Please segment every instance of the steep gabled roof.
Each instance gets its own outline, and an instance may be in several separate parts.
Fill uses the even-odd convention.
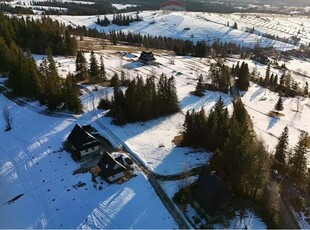
[[[198,179],[196,182],[195,200],[202,206],[209,211],[213,210],[217,208],[223,204],[228,203],[232,200],[232,192],[223,180],[213,172],[211,172],[205,167],[203,167]]]
[[[77,151],[83,150],[91,147],[96,146],[101,143],[95,138],[95,137],[86,131],[83,127],[78,124],[76,124],[71,132],[67,138],[70,143],[74,146]],[[87,129],[90,129],[88,128],[90,127],[86,126]]]
[[[156,60],[152,52],[150,52],[142,51],[142,52],[139,58],[141,60],[152,60],[152,61]]]
[[[97,165],[101,170],[103,175],[108,178],[109,177],[114,175],[118,173],[126,171],[126,168],[121,162],[119,158],[118,161],[111,156],[107,151],[101,158]]]

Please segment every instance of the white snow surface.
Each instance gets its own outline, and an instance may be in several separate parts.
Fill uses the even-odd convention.
[[[129,26],[118,26],[113,24],[106,27],[101,27],[95,23],[98,17],[103,19],[103,16],[50,16],[67,24],[85,26],[88,28],[95,28],[100,31],[104,31],[107,33],[114,30],[117,31],[121,30],[125,32],[130,32],[150,35],[155,36],[159,35],[169,37],[191,40],[195,42],[203,40],[209,43],[213,43],[216,39],[225,42],[232,42],[247,47],[253,47],[258,44],[263,47],[268,47],[272,46],[279,50],[297,49],[298,47],[294,45],[271,39],[261,36],[266,33],[288,39],[292,36],[296,36],[301,39],[299,44],[302,43],[307,45],[310,41],[310,22],[309,18],[301,16],[270,15],[260,14],[222,14],[212,13],[190,12],[177,12],[149,11],[144,11],[139,14],[143,21],[131,23]],[[252,28],[255,24],[255,33],[250,33],[246,32],[247,28]],[[239,24],[238,29],[234,29],[231,27],[235,21]],[[126,13],[134,17],[137,12]],[[111,20],[114,15],[106,15]]]
[[[73,171],[79,167],[78,163],[74,162],[68,153],[59,151],[66,136],[77,122],[83,124],[89,122],[86,115],[77,120],[46,117],[21,107],[11,102],[1,95],[0,100],[0,107],[7,105],[14,119],[12,131],[7,132],[1,131],[0,162],[0,181],[1,185],[0,198],[1,205],[0,228],[152,228],[176,228],[177,226],[159,199],[144,175],[137,171],[137,176],[122,185],[114,185],[102,184],[103,190],[95,189],[95,184],[91,182],[91,177],[90,173],[73,175]],[[6,202],[21,194],[25,194],[10,205]],[[0,127],[4,129],[4,122],[1,118]],[[75,186],[79,183],[87,183],[80,187]]]

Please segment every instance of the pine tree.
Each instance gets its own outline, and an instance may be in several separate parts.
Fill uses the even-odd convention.
[[[70,55],[76,55],[77,49],[77,42],[75,38],[76,37],[71,37],[71,36],[68,30],[65,31],[64,42],[64,54],[65,56]]]
[[[304,94],[305,96],[309,94],[309,87],[308,82],[306,82],[304,88]]]
[[[223,64],[221,68],[221,73],[218,83],[219,90],[225,93],[227,93],[229,90],[230,73],[229,72],[228,67]]]
[[[299,141],[298,142],[294,148],[293,154],[290,160],[289,159],[290,173],[291,177],[296,181],[298,185],[302,185],[304,182],[306,178],[307,170],[307,159],[306,157],[309,152],[309,137],[307,132],[303,131],[302,131],[299,137]]]
[[[25,95],[29,97],[32,97],[36,99],[42,100],[42,94],[43,90],[42,83],[42,77],[39,72],[33,59],[31,54],[29,50],[28,49],[26,60],[26,68],[23,70],[26,72],[27,76],[27,80],[24,85],[25,91]]]
[[[100,56],[100,64],[99,75],[99,79],[103,81],[106,81],[107,80],[106,75],[105,67],[104,63],[103,58],[104,57]]]
[[[177,92],[175,84],[175,80],[173,76],[171,76],[168,80],[167,98],[168,100],[168,110],[165,112],[168,114],[172,114],[177,112],[180,111],[178,99]]]
[[[270,85],[270,67],[271,69],[270,63],[267,67],[264,81],[264,86],[266,87]]]
[[[98,64],[94,51],[92,51],[90,57],[90,65],[89,72],[90,82],[95,83],[98,81],[99,73],[99,68]]]
[[[280,136],[277,144],[275,148],[275,154],[274,156],[276,160],[282,164],[282,166],[285,166],[287,158],[288,146],[288,127],[286,126]]]
[[[286,71],[283,71],[283,72],[280,78],[280,85],[284,85],[286,80]]]
[[[244,195],[255,199],[260,198],[269,180],[270,164],[270,160],[268,152],[265,149],[263,142],[259,141],[258,143],[253,143],[252,145],[248,146],[249,150],[246,155],[241,158],[241,170],[243,173],[241,176],[239,187],[243,189]],[[245,158],[247,160],[242,162]]]
[[[279,98],[275,106],[275,109],[279,111],[282,111],[284,109],[283,104],[282,98],[280,95]]]
[[[114,74],[111,79],[110,83],[111,87],[119,87],[120,85],[119,77],[117,73],[114,73]]]
[[[244,62],[242,62],[241,67],[239,69],[237,68],[238,64],[237,63],[236,69],[236,73],[238,78],[236,84],[239,90],[248,90],[249,85],[250,75],[249,71],[248,64]]]
[[[248,120],[248,115],[246,109],[245,109],[243,104],[241,100],[239,100],[234,103],[234,109],[232,117],[234,117],[236,120],[237,121],[241,124],[246,124]]]
[[[126,123],[127,122],[126,118],[125,109],[124,111],[125,103],[125,98],[123,93],[121,89],[117,86],[115,86],[114,89],[114,103],[112,111],[113,111],[114,122],[118,125],[122,125]]]
[[[190,113],[190,111],[187,111],[184,124],[183,124],[185,132],[184,133],[184,137],[183,144],[189,146],[196,147],[200,147],[198,148],[204,147],[204,137],[206,122],[206,117],[204,109],[203,108],[199,111],[195,112],[193,109]]]
[[[273,83],[273,84],[275,87],[278,83],[278,75],[275,75]]]
[[[229,121],[228,110],[224,108],[224,103],[221,97],[220,96],[214,107],[210,113],[206,124],[205,146],[208,150],[213,151],[217,149],[222,150],[226,141],[228,134],[228,127]]]
[[[204,87],[203,84],[203,77],[201,73],[198,78],[198,81],[196,86],[195,95],[199,96],[203,96]]]
[[[55,62],[52,56],[51,51],[49,48],[47,51],[47,59],[48,63],[46,79],[45,86],[45,94],[46,102],[48,109],[53,110],[54,110],[59,106],[63,99],[62,98],[62,87],[61,80],[59,76],[57,71]]]
[[[270,77],[269,84],[270,85],[272,85],[273,87],[274,81],[274,74],[272,73]]]
[[[69,74],[66,79],[65,84],[65,88],[64,86],[65,92],[64,91],[65,102],[66,108],[70,111],[76,113],[80,113],[82,110],[82,105],[80,100],[78,96],[79,91],[77,86],[75,82],[74,83],[74,79],[73,75]]]
[[[76,76],[77,80],[83,81],[87,79],[88,75],[87,66],[87,62],[83,53],[84,52],[78,51],[76,57],[76,63],[75,61],[76,69]]]
[[[232,27],[232,28],[237,29],[238,27],[236,22],[235,21]]]

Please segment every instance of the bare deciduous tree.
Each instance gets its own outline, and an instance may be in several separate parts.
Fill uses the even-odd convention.
[[[8,131],[12,129],[12,126],[13,118],[9,110],[8,106],[4,106],[3,109],[3,114],[6,125],[5,131]]]

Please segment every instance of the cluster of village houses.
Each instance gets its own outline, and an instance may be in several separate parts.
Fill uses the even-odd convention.
[[[83,126],[76,124],[67,138],[67,142],[70,146],[66,148],[71,152],[73,159],[80,161],[87,159],[93,156],[100,155],[101,157],[97,165],[90,170],[94,177],[99,176],[105,179],[110,183],[118,181],[127,176],[133,173],[132,167],[133,162],[121,152],[115,152],[109,153],[104,146],[104,143],[100,140],[101,136],[98,134],[97,130],[90,125],[85,125]],[[193,205],[202,210],[209,217],[208,213],[217,213],[221,215],[227,207],[231,205],[233,197],[231,191],[224,181],[214,172],[210,172],[205,165],[202,169],[198,179],[192,186],[192,193],[195,201]]]
[[[67,139],[67,148],[71,153],[74,160],[79,161],[89,158],[93,156],[100,155],[101,157],[99,161],[95,167],[91,168],[91,173],[95,176],[100,176],[105,179],[110,183],[115,182],[119,180],[128,174],[132,173],[132,161],[121,152],[115,152],[109,153],[106,149],[104,143],[99,139],[103,138],[98,134],[97,130],[90,125],[86,125],[82,126],[78,124],[76,124],[69,135]]]

